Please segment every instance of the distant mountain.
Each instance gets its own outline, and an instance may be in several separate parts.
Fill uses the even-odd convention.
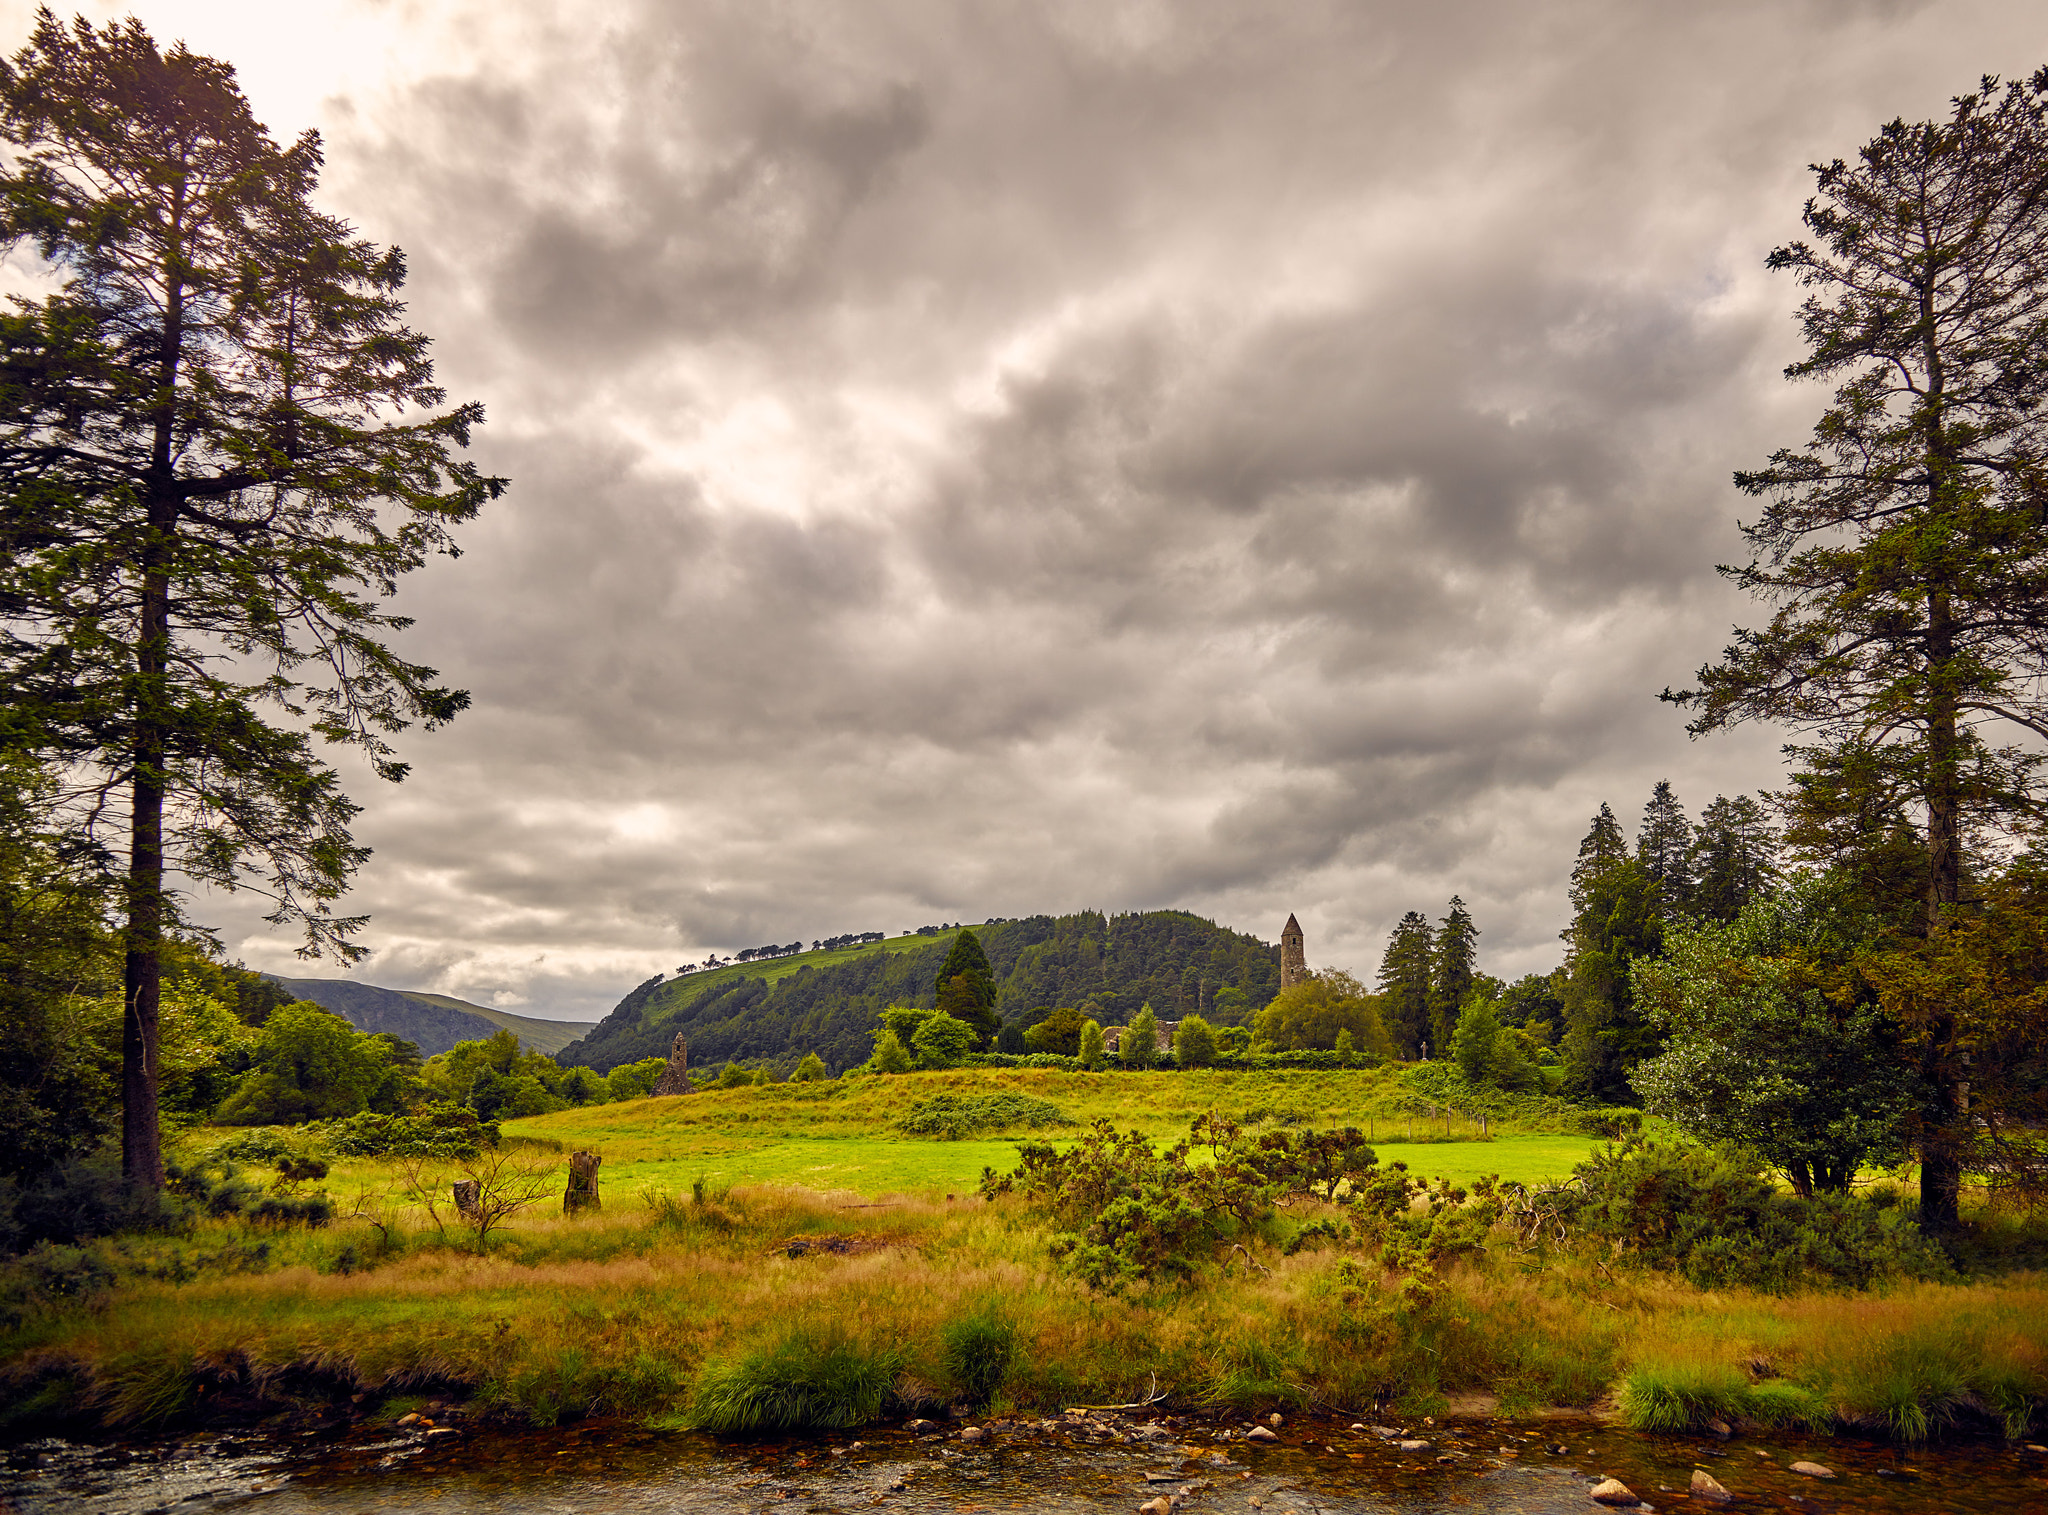
[[[441,995],[415,991],[399,991],[346,980],[291,978],[266,974],[296,997],[324,1006],[364,1032],[387,1032],[417,1044],[425,1056],[447,1051],[460,1041],[486,1039],[502,1028],[513,1031],[527,1049],[553,1055],[590,1030],[589,1023],[552,1021],[521,1016]]]
[[[935,979],[957,933],[948,930],[844,949],[803,954],[642,983],[584,1037],[555,1053],[564,1066],[586,1065],[603,1073],[620,1064],[667,1054],[678,1030],[688,1034],[692,1066],[740,1058],[787,1062],[813,1050],[836,1072],[867,1059],[878,1011],[891,1004],[932,1005]],[[1061,917],[1038,916],[975,927],[999,984],[998,1010],[1009,1027],[1029,1026],[1058,1006],[1079,1006],[1106,1025],[1124,1024],[1149,1002],[1162,1020],[1199,1012],[1220,1024],[1240,1021],[1269,1002],[1278,987],[1278,947],[1182,911],[1156,911],[1107,916],[1092,911]]]

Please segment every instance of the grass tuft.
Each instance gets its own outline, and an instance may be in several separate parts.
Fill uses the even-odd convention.
[[[839,1332],[799,1327],[765,1348],[753,1348],[707,1362],[700,1371],[686,1421],[693,1428],[721,1434],[740,1434],[840,1429],[858,1425],[875,1418],[908,1356],[899,1349],[863,1347]]]

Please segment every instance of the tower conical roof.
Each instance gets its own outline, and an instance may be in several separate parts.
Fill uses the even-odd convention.
[[[1294,915],[1291,912],[1283,928],[1283,935],[1302,935],[1302,931]]]

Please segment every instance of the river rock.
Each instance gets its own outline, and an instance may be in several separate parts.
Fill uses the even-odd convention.
[[[1173,1504],[1170,1496],[1162,1494],[1146,1502],[1138,1507],[1138,1515],[1171,1515]]]
[[[906,1422],[905,1429],[915,1434],[922,1434],[937,1429],[936,1424],[928,1419],[918,1418]]]
[[[1693,1497],[1718,1502],[1729,1502],[1733,1496],[1718,1480],[1704,1470],[1696,1468],[1691,1473],[1690,1492]]]
[[[1279,1412],[1273,1412],[1267,1417],[1268,1423],[1271,1427],[1278,1428],[1283,1424],[1283,1417]]]
[[[1433,1443],[1426,1440],[1416,1439],[1404,1439],[1396,1443],[1398,1449],[1408,1453],[1433,1451]]]
[[[976,1426],[968,1426],[959,1433],[959,1439],[970,1443],[982,1441],[988,1434],[983,1428]]]
[[[1632,1490],[1618,1479],[1607,1478],[1594,1485],[1588,1492],[1590,1499],[1601,1504],[1618,1508],[1633,1508],[1639,1506],[1641,1502]]]
[[[1256,1426],[1245,1433],[1247,1440],[1266,1442],[1276,1442],[1279,1437],[1270,1429],[1263,1426]]]
[[[1837,1475],[1826,1466],[1810,1461],[1797,1461],[1790,1464],[1790,1470],[1801,1475],[1821,1479],[1834,1479]]]
[[[1707,1424],[1707,1430],[1719,1439],[1727,1439],[1733,1435],[1732,1427],[1724,1421],[1717,1418],[1709,1420]]]

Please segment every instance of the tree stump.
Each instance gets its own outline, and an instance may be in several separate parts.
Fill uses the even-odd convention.
[[[479,1180],[467,1179],[455,1183],[452,1188],[453,1200],[458,1213],[466,1217],[475,1217],[481,1211],[481,1184]]]
[[[584,1209],[601,1210],[597,1178],[598,1170],[602,1160],[600,1155],[592,1152],[579,1151],[571,1154],[569,1160],[569,1179],[564,1198],[564,1213],[573,1214]]]

